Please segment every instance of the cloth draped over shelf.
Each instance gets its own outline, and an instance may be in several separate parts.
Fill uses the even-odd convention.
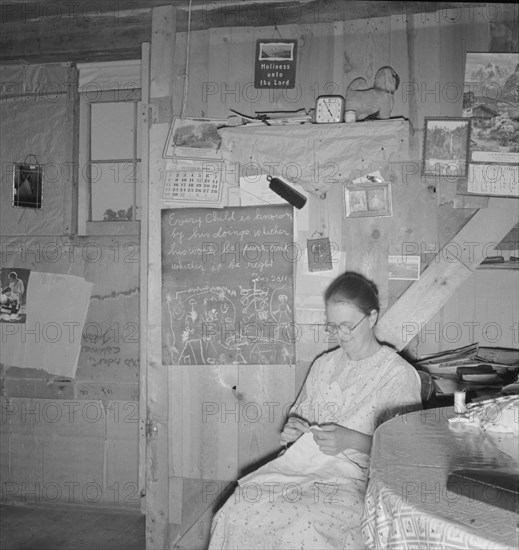
[[[222,138],[221,149],[223,160],[240,164],[240,177],[246,177],[266,173],[284,178],[292,183],[299,184],[307,191],[319,195],[325,194],[334,183],[345,184],[356,178],[377,170],[384,174],[384,166],[391,162],[407,160],[409,140],[409,123],[403,118],[380,121],[373,121],[354,123],[322,124],[293,124],[275,125],[251,124],[235,127],[226,127],[219,130]]]

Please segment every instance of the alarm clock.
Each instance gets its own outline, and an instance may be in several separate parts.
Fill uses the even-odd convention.
[[[317,97],[314,115],[314,123],[339,123],[344,121],[345,105],[345,100],[343,96],[337,95],[324,95]]]

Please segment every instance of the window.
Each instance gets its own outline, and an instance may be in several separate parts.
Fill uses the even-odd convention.
[[[140,153],[141,137],[140,122],[141,118],[140,61],[79,64],[79,94],[80,98],[79,149],[78,233],[82,235],[101,234],[138,234],[140,230],[140,202],[141,162]]]

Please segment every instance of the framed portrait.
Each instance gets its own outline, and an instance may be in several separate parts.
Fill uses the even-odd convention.
[[[344,191],[344,210],[346,218],[365,217],[380,217],[392,215],[392,209],[391,186],[390,182],[381,182],[373,183],[369,182],[345,186]]]
[[[466,177],[467,173],[471,127],[471,121],[467,118],[437,118],[425,117],[424,122],[423,155],[422,160],[422,175],[460,177]]]
[[[218,132],[219,128],[226,126],[227,121],[211,119],[198,119],[194,118],[184,119],[176,117],[172,121],[162,157],[167,158],[184,157],[202,159],[211,159],[215,160],[221,158],[220,147],[221,141],[221,137]]]
[[[15,163],[13,171],[13,181],[12,204],[13,207],[40,209],[42,208],[43,174],[43,165],[37,164],[19,163]]]

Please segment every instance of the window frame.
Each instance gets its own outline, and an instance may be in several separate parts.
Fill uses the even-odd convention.
[[[79,92],[79,141],[78,208],[78,235],[84,236],[93,235],[124,235],[139,236],[141,228],[140,220],[116,221],[91,221],[91,183],[88,177],[90,164],[96,164],[100,162],[91,159],[91,118],[92,104],[99,103],[108,103],[131,102],[135,104],[134,116],[137,126],[142,118],[137,105],[142,101],[141,88],[134,88],[97,90],[96,92]],[[138,132],[136,131],[134,137],[133,149],[134,159],[111,159],[104,162],[134,162],[142,167],[142,159],[136,156],[138,144]],[[133,191],[133,217],[136,213],[137,193],[139,181],[142,186],[143,180],[138,169]]]

